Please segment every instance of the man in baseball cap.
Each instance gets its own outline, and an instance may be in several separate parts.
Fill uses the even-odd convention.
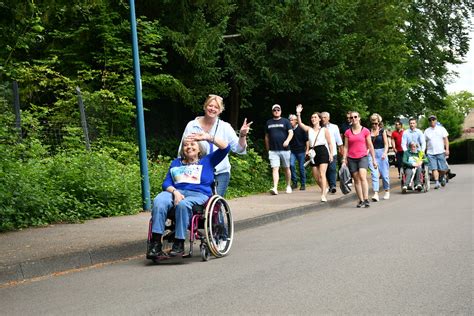
[[[449,143],[447,130],[442,126],[437,124],[437,117],[434,115],[429,115],[428,120],[430,126],[423,132],[426,140],[426,152],[429,159],[429,168],[432,172],[435,183],[435,189],[439,189],[441,181],[441,186],[445,186],[446,182],[445,174],[447,173],[448,167],[446,159],[449,157]]]
[[[289,143],[293,136],[293,130],[290,122],[288,119],[281,117],[282,112],[280,104],[274,104],[272,107],[272,113],[273,117],[266,122],[265,131],[265,145],[269,154],[269,158],[272,170],[273,186],[270,190],[270,194],[277,195],[278,193],[279,170],[280,165],[284,168],[286,183],[286,193],[292,193],[291,182],[290,159],[290,150]]]

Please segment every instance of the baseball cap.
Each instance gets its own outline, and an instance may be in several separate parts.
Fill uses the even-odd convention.
[[[279,104],[275,104],[272,106],[272,110],[276,108],[282,109],[281,108]]]
[[[429,120],[434,119],[435,120],[438,118],[434,115],[430,115],[428,118]]]

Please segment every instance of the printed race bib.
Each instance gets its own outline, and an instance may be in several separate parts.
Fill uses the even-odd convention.
[[[174,181],[174,183],[184,183],[199,184],[201,183],[202,165],[186,165],[182,166],[176,167],[171,168],[170,173]]]

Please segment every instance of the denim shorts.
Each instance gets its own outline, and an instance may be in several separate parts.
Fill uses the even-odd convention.
[[[348,157],[347,160],[347,165],[351,174],[356,173],[354,172],[359,172],[359,169],[367,169],[369,165],[368,158],[369,157],[365,156],[357,159]]]
[[[269,151],[269,159],[271,167],[274,168],[280,167],[281,162],[281,166],[285,168],[289,168],[290,166],[290,157],[291,151],[289,150],[285,150],[287,151]]]
[[[427,155],[429,159],[429,168],[430,170],[434,170],[447,171],[448,169],[445,154],[443,153],[440,154],[433,155],[427,154]]]

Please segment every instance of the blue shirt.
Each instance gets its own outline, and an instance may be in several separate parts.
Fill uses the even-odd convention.
[[[227,155],[230,149],[230,144],[224,149],[219,149],[203,157],[194,164],[183,164],[182,158],[177,158],[172,161],[164,181],[161,188],[165,191],[170,185],[180,190],[187,190],[200,192],[208,196],[212,196],[212,190],[211,186],[214,180],[214,169]]]
[[[426,148],[426,144],[425,137],[422,131],[416,128],[415,129],[415,130],[408,129],[403,132],[401,144],[403,151],[406,151],[409,146],[410,143],[413,142],[417,143],[419,149],[424,152]]]

